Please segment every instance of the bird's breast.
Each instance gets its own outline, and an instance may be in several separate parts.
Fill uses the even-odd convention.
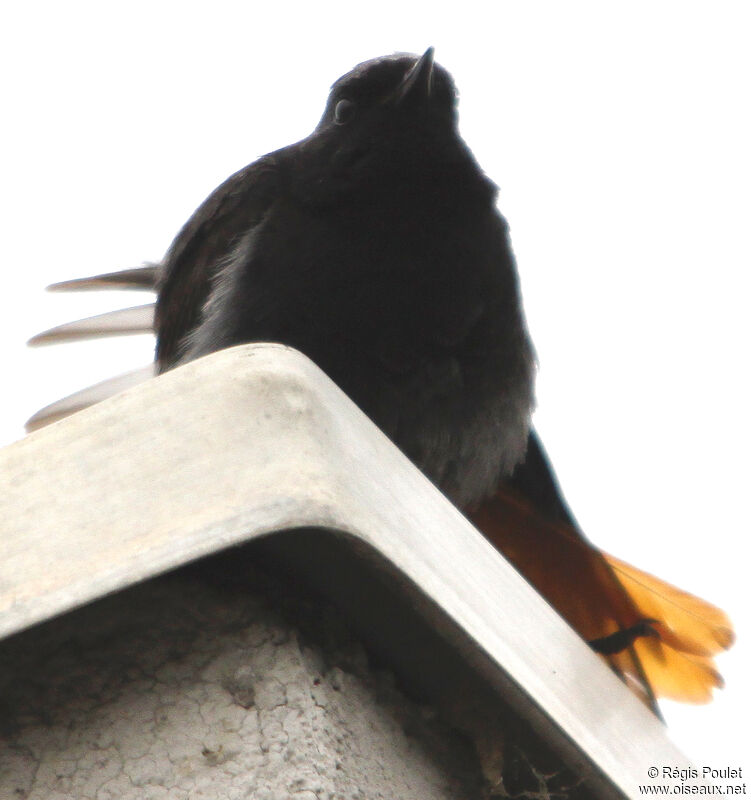
[[[524,453],[532,399],[532,358],[520,307],[514,267],[503,222],[494,212],[469,214],[462,208],[453,218],[444,205],[417,209],[409,202],[383,213],[377,206],[341,207],[336,213],[281,203],[255,232],[234,291],[241,296],[235,306],[243,309],[232,342],[266,340],[279,341],[301,350],[317,363],[421,469],[461,505],[472,504],[492,489],[500,474],[508,473]]]

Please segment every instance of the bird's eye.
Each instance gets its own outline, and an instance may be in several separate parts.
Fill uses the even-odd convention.
[[[355,115],[356,107],[355,103],[346,99],[342,99],[337,102],[334,111],[334,120],[337,125],[344,125],[351,121]]]

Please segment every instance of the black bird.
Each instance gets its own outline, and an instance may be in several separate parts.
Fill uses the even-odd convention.
[[[256,341],[277,341],[303,351],[327,373],[446,495],[469,514],[484,534],[651,705],[656,694],[692,701],[707,700],[720,680],[711,657],[733,640],[729,621],[722,611],[598,551],[584,538],[563,499],[543,449],[531,427],[535,362],[521,304],[516,267],[505,221],[496,208],[497,189],[480,168],[457,128],[456,91],[450,73],[434,63],[432,47],[420,57],[401,54],[364,62],[334,83],[321,121],[309,138],[265,156],[233,175],[202,204],[175,239],[162,264],[61,285],[72,289],[114,284],[156,288],[156,368],[159,373],[227,346]],[[137,314],[141,328],[152,326],[151,309],[140,307]],[[60,338],[59,330],[41,336],[41,340]]]

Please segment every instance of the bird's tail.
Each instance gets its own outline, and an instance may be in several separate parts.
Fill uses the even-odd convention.
[[[731,645],[735,636],[727,614],[707,602],[598,550],[583,536],[564,502],[549,464],[536,436],[532,433],[527,461],[511,483],[503,486],[470,517],[490,541],[585,640],[594,648],[644,701],[656,710],[655,696],[696,703],[710,701],[713,688],[722,686],[722,679],[714,665],[714,656]],[[152,304],[104,314],[58,327],[32,338],[32,344],[47,344],[85,338],[153,331],[154,308]],[[30,431],[82,409],[154,375],[153,364],[85,388],[37,412],[26,424]],[[55,284],[50,290],[137,289],[156,291],[159,277],[158,265],[152,265]]]
[[[87,339],[154,332],[155,303],[121,309],[60,325],[36,335],[28,341],[31,346],[54,344]],[[26,430],[30,432],[92,405],[154,376],[153,364],[116,376],[78,391],[39,410],[26,423]],[[149,264],[139,267],[56,283],[47,288],[51,291],[122,290],[140,290],[156,292],[160,265]]]
[[[640,616],[654,621],[651,625],[658,636],[638,639],[634,642],[634,648],[656,695],[684,702],[703,703],[711,700],[713,687],[722,687],[724,681],[715,666],[713,657],[733,644],[734,636],[732,625],[727,615],[722,610],[695,596],[607,554],[602,554]],[[614,654],[612,662],[618,666],[620,655]]]
[[[489,540],[584,639],[588,641],[636,693],[654,709],[655,696],[700,704],[711,700],[713,688],[722,686],[722,679],[715,667],[713,657],[732,644],[734,637],[731,623],[724,612],[703,600],[600,551],[588,542],[573,524],[543,517],[526,498],[513,488],[503,487],[471,515],[471,519]]]

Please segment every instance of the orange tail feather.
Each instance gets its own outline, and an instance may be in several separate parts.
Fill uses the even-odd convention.
[[[655,696],[696,703],[710,701],[713,688],[723,684],[712,657],[732,644],[734,638],[731,624],[726,614],[710,604],[596,549],[573,526],[544,519],[523,497],[504,486],[496,494],[469,516],[490,541],[585,640],[592,641],[632,627],[645,620],[654,620],[651,626],[659,636],[639,638],[624,651],[603,656],[637,694],[648,701]]]

